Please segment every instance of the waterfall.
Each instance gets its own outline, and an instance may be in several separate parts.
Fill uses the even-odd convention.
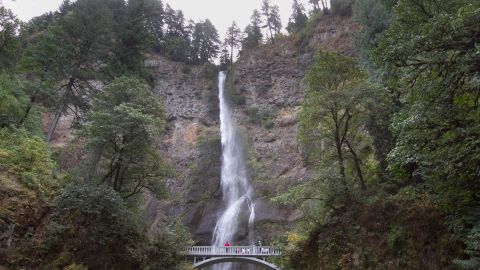
[[[223,193],[223,201],[225,205],[225,209],[218,221],[213,232],[213,246],[223,246],[227,241],[235,245],[237,243],[233,243],[235,235],[238,231],[243,211],[249,211],[248,228],[250,241],[253,241],[253,224],[255,216],[254,205],[251,199],[253,191],[248,180],[248,173],[245,161],[241,138],[235,127],[231,110],[228,103],[225,98],[224,88],[226,75],[222,70],[218,77],[220,112],[220,123],[222,152],[221,185]],[[227,270],[232,268],[231,264],[222,264],[213,268],[216,270]]]

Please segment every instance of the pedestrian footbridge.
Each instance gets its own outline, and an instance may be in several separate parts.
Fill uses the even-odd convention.
[[[186,248],[186,256],[193,258],[194,266],[195,269],[202,269],[209,266],[220,263],[236,262],[247,263],[258,265],[270,270],[280,270],[280,268],[273,264],[266,261],[267,257],[281,256],[280,250],[270,246],[230,246],[226,247],[206,246],[194,246]]]

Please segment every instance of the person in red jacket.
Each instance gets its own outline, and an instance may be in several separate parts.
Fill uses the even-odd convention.
[[[231,244],[227,241],[224,245],[225,248],[226,246],[226,253],[229,253],[229,248],[227,248],[231,246]]]

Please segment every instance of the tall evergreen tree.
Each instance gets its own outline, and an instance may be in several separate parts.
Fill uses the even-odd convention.
[[[225,70],[231,65],[230,54],[228,46],[227,47],[224,43],[220,51],[220,56],[219,58],[220,62],[220,66],[222,70]]]
[[[154,15],[156,11],[154,8],[155,0],[129,0],[123,11],[116,13],[119,19],[115,33],[117,38],[114,51],[114,58],[106,70],[109,80],[122,75],[135,75],[146,79],[148,75],[144,65],[145,55],[150,49],[155,38],[152,36],[154,29],[148,27],[153,27],[155,19]]]
[[[313,6],[314,11],[319,11],[320,9],[320,4],[321,6],[321,10],[322,8],[323,12],[327,12],[328,10],[328,0],[309,0],[309,4],[310,2]]]
[[[270,0],[263,0],[261,10],[265,20],[265,24],[263,27],[263,28],[267,28],[269,35],[270,33],[270,39],[272,43],[273,41],[273,27],[271,19],[272,6],[271,5]]]
[[[242,50],[246,50],[257,47],[261,42],[263,37],[261,30],[261,23],[262,23],[260,14],[257,9],[255,9],[252,14],[250,23],[246,28],[244,32],[245,36],[245,37],[242,41]]]
[[[189,30],[191,26],[187,29],[185,26],[185,19],[182,11],[180,10],[174,11],[167,3],[165,10],[165,16],[166,34],[164,42],[164,54],[172,59],[172,60],[177,61],[187,62],[190,57],[191,46],[189,36]]]
[[[192,36],[192,63],[205,63],[213,60],[217,56],[220,43],[218,33],[216,29],[208,19],[203,22],[199,22],[195,25],[194,30]]]
[[[301,30],[305,27],[308,18],[305,13],[305,9],[303,5],[299,3],[298,4],[298,0],[294,0],[292,6],[292,14],[289,21],[287,28],[286,28],[289,33],[297,32]]]
[[[167,4],[165,8],[165,14],[164,18],[166,27],[166,32],[167,36],[171,37],[173,36],[177,37],[185,35],[184,34],[184,29],[185,19],[182,11],[180,10],[177,11],[173,9]]]
[[[227,30],[226,36],[224,40],[224,44],[227,45],[230,49],[230,63],[233,63],[233,57],[234,49],[236,49],[240,45],[242,38],[242,34],[235,21],[233,21],[232,24]]]
[[[277,5],[275,5],[272,7],[270,20],[271,20],[271,24],[273,27],[274,32],[276,38],[280,33],[282,28],[282,24],[281,20],[279,6]]]
[[[150,10],[150,14],[146,17],[145,26],[150,37],[152,44],[153,49],[160,52],[164,36],[163,30],[164,22],[164,18],[165,14],[163,4],[161,0],[147,0],[145,4],[147,10]]]
[[[438,202],[450,215],[449,224],[466,242],[470,259],[458,262],[465,269],[480,269],[480,244],[478,236],[480,231],[480,207],[478,201],[480,172],[479,168],[480,160],[479,150],[480,140],[480,84],[478,79],[480,60],[478,44],[480,29],[480,2],[472,0],[463,1],[447,0],[440,2],[424,0],[400,0],[395,7],[395,17],[390,26],[378,41],[378,47],[372,52],[377,64],[386,68],[389,86],[399,95],[403,104],[400,111],[395,117],[391,126],[397,138],[395,147],[389,154],[391,168],[406,174],[409,181],[426,186],[426,192],[433,193]]]
[[[89,106],[88,99],[95,93],[90,81],[97,79],[105,59],[109,59],[114,40],[112,33],[112,13],[108,5],[109,1],[91,0],[79,0],[69,6],[69,11],[46,30],[35,37],[28,45],[22,61],[24,69],[34,74],[44,82],[52,84],[51,89],[59,90],[51,95],[56,97],[55,107],[57,107],[54,119],[46,137],[47,142],[51,139],[61,116],[66,110],[70,110],[79,117],[78,110],[86,110]]]
[[[262,15],[263,15],[265,19],[265,23],[264,27],[268,28],[268,32],[270,33],[270,39],[273,44],[274,39],[280,32],[282,27],[280,14],[279,7],[276,5],[272,5],[269,0],[264,0],[262,6]]]

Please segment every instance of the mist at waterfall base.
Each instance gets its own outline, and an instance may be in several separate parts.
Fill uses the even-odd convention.
[[[220,124],[222,151],[221,184],[223,194],[224,210],[216,224],[213,234],[212,244],[215,246],[223,246],[227,241],[237,246],[236,237],[240,229],[248,229],[248,234],[249,242],[254,241],[253,226],[255,215],[255,206],[252,201],[253,191],[248,178],[248,171],[245,162],[244,151],[241,137],[236,128],[233,119],[231,109],[226,99],[225,92],[225,85],[226,75],[223,71],[219,73],[218,78],[220,117]],[[233,263],[224,263],[213,267],[214,270],[229,270],[233,269]],[[248,223],[247,228],[239,228],[242,224],[242,218],[246,213],[248,216]]]

